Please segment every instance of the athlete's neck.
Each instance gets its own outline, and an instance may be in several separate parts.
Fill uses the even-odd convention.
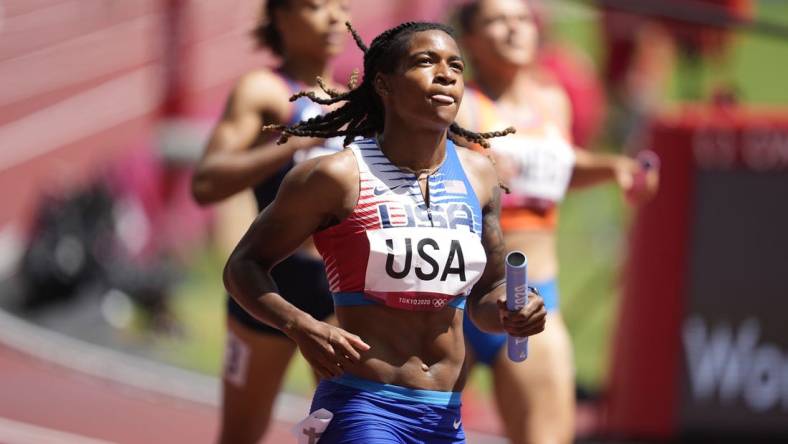
[[[446,130],[439,131],[433,130],[424,130],[404,129],[390,124],[386,118],[385,130],[378,137],[378,142],[381,150],[394,165],[416,172],[431,174],[442,164],[446,154]]]
[[[280,68],[281,72],[290,78],[310,86],[315,86],[317,83],[316,79],[319,75],[328,82],[331,82],[332,76],[328,60],[303,57],[285,57]]]
[[[528,93],[533,87],[535,83],[537,67],[531,65],[518,67],[501,67],[497,69],[481,69],[477,70],[475,80],[483,92],[488,95],[494,101],[503,100],[514,102],[519,102],[524,99],[527,100]]]

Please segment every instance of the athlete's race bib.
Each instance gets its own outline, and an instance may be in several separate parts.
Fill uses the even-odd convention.
[[[501,171],[511,172],[511,176],[504,178],[511,190],[513,197],[523,197],[548,200],[554,202],[558,202],[562,200],[566,192],[572,173],[575,157],[573,149],[560,138],[547,136],[539,137],[514,135],[492,140],[491,147],[496,154],[499,163],[504,162],[499,167]]]
[[[434,228],[424,228],[406,227],[366,231],[370,247],[370,254],[367,265],[364,293],[394,308],[423,311],[441,310],[453,297],[468,294],[484,270],[486,256],[477,235],[469,231]]]

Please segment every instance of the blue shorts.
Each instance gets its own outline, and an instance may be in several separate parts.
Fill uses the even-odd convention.
[[[466,342],[470,347],[477,361],[490,366],[493,364],[500,351],[506,344],[507,338],[507,334],[493,334],[482,332],[470,319],[466,312],[464,319],[464,334]],[[554,279],[548,281],[539,283],[530,283],[528,284],[536,288],[543,299],[546,308],[548,312],[554,312],[559,310],[559,299],[557,281]]]
[[[333,418],[319,438],[319,444],[400,444],[465,443],[465,437],[460,414],[460,392],[448,392],[410,389],[404,387],[376,382],[344,374],[336,379],[320,381],[313,398],[311,412],[323,408],[333,413]]]

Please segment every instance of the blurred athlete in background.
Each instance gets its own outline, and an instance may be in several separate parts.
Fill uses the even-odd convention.
[[[613,180],[635,200],[645,199],[656,187],[656,175],[651,173],[647,187],[632,188],[640,166],[633,160],[622,156],[597,154],[575,148],[571,141],[571,106],[566,94],[554,79],[536,64],[539,37],[532,6],[524,0],[480,0],[464,4],[459,10],[458,19],[463,32],[462,43],[473,65],[474,81],[467,90],[458,122],[475,131],[483,131],[512,125],[518,130],[514,136],[491,140],[491,153],[502,181],[510,187],[511,193],[504,196],[501,220],[507,251],[522,250],[529,257],[528,282],[537,288],[544,299],[549,319],[545,332],[531,339],[529,360],[523,363],[511,362],[506,355],[506,336],[483,333],[466,319],[466,338],[475,361],[490,366],[494,377],[494,392],[507,434],[514,443],[567,443],[572,441],[575,400],[573,359],[569,334],[560,314],[557,282],[558,268],[556,233],[559,204],[569,186],[585,186]]]
[[[193,178],[193,195],[203,205],[215,203],[252,188],[258,209],[262,210],[272,202],[286,173],[299,161],[342,149],[337,139],[295,138],[278,146],[271,134],[262,132],[263,126],[269,124],[290,124],[322,114],[325,110],[304,97],[291,103],[289,98],[301,90],[316,90],[318,76],[330,84],[331,74],[329,64],[343,49],[347,34],[345,23],[349,18],[348,0],[269,0],[265,4],[260,25],[253,32],[254,40],[281,58],[278,67],[272,70],[262,68],[245,74],[238,82],[228,100],[223,116],[213,132]],[[238,444],[258,442],[267,429],[275,399],[290,361],[296,350],[296,344],[280,331],[254,319],[229,296],[227,302],[227,339],[223,375],[222,424],[219,442]],[[277,265],[271,273],[283,297],[318,320],[326,320],[333,314],[333,306],[323,264],[311,241],[307,239],[294,254]],[[251,219],[236,222],[245,230]],[[235,243],[241,232],[229,242]]]

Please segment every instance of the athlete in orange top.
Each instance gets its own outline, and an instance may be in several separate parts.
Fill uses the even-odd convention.
[[[544,333],[531,339],[530,352],[532,358],[524,363],[515,363],[506,358],[505,336],[483,333],[466,321],[466,337],[476,361],[490,365],[493,372],[496,398],[508,436],[515,443],[563,443],[572,441],[574,410],[574,372],[569,334],[558,309],[556,229],[558,217],[557,206],[569,186],[583,186],[614,180],[624,190],[630,190],[640,167],[633,159],[614,155],[602,155],[574,149],[570,141],[571,115],[570,104],[564,91],[536,66],[538,33],[532,8],[524,0],[480,0],[462,5],[458,19],[464,35],[461,40],[473,64],[476,88],[467,91],[458,122],[473,130],[499,129],[514,125],[518,133],[491,141],[490,152],[495,159],[500,179],[512,190],[503,201],[501,220],[507,251],[522,250],[529,256],[529,283],[539,289],[548,310],[549,323]],[[650,173],[648,184],[633,198],[644,199],[656,188],[656,174]]]

